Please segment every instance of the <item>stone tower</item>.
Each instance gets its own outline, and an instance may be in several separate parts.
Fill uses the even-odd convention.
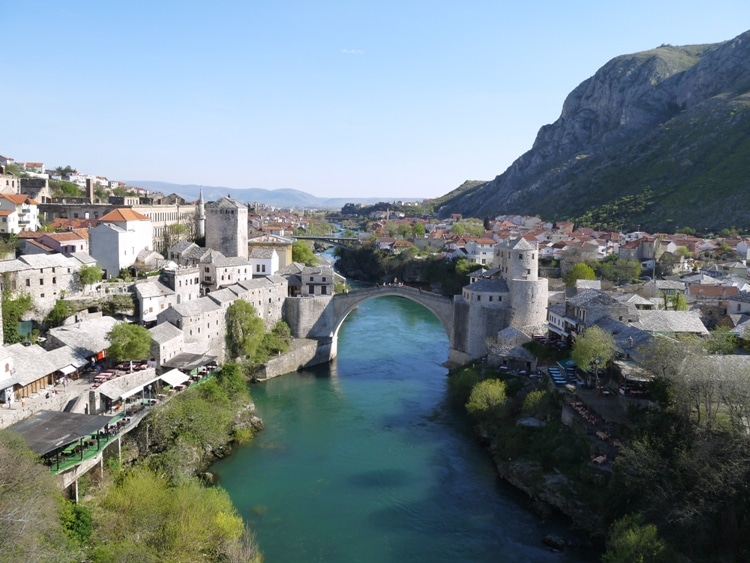
[[[538,277],[538,245],[523,238],[518,238],[505,241],[497,245],[495,251],[495,264],[500,270],[500,274],[508,284],[512,314],[510,326],[527,331],[543,327],[546,321],[546,310],[548,302],[548,279]]]
[[[206,247],[220,252],[227,257],[237,257],[248,258],[248,210],[247,206],[227,196],[205,205],[205,225]]]

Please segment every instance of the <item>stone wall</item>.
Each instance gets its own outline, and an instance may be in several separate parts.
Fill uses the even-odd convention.
[[[330,308],[331,296],[313,297],[307,297],[289,297],[285,300],[283,313],[284,319],[289,326],[293,337],[298,338],[331,338],[335,329],[333,315]]]
[[[284,354],[271,359],[256,374],[256,378],[261,381],[276,377],[284,374],[297,371],[303,368],[319,364],[329,362],[328,354],[324,345],[321,349],[318,341],[309,339],[296,339],[292,343],[288,351]]]

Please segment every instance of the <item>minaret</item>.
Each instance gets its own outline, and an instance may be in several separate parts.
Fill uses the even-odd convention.
[[[205,237],[205,218],[206,220],[205,212],[205,208],[202,188],[201,188],[198,202],[197,207],[197,237],[201,238]]]

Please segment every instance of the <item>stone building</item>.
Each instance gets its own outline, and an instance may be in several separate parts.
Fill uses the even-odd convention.
[[[538,277],[538,245],[521,237],[501,242],[495,248],[495,268],[473,283],[463,288],[462,295],[454,297],[454,332],[453,339],[457,361],[480,357],[486,353],[488,340],[496,342],[500,333],[509,326],[528,334],[541,333],[545,327],[548,295],[547,279]]]
[[[206,246],[211,249],[219,251],[226,257],[241,257],[247,259],[248,255],[248,210],[247,206],[229,197],[224,197],[218,200],[205,205],[206,216],[205,220],[206,238]]]
[[[207,355],[223,358],[225,350],[226,323],[224,311],[221,306],[207,297],[202,297],[196,300],[176,304],[161,311],[157,315],[157,325],[165,322],[169,322],[182,331],[185,346],[191,353]]]
[[[11,292],[12,295],[28,294],[32,297],[34,304],[34,309],[29,313],[29,317],[41,319],[53,308],[57,300],[78,290],[77,273],[80,269],[81,262],[71,257],[67,257],[61,254],[35,254],[25,255],[13,260],[0,261],[0,275],[2,275],[2,288]]]
[[[183,331],[167,321],[150,328],[151,338],[150,359],[160,366],[172,359],[179,354],[183,352],[184,342]]]

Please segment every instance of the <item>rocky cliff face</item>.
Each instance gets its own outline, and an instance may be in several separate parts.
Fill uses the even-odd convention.
[[[730,220],[739,226],[750,225],[750,212],[737,207],[750,180],[750,103],[750,31],[721,44],[678,47],[663,46],[653,50],[615,58],[570,93],[564,103],[560,119],[540,129],[532,149],[516,160],[501,176],[472,189],[460,189],[446,196],[442,212],[484,217],[507,213],[539,214],[546,219],[574,219],[617,200],[641,195],[639,204],[623,220],[664,228],[672,221],[682,226],[707,227]]]

